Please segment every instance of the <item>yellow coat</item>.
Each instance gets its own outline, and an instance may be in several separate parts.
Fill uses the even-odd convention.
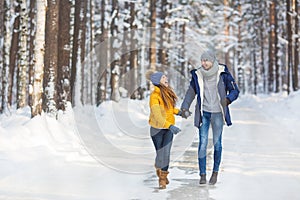
[[[165,106],[160,93],[160,88],[156,86],[154,86],[154,90],[152,93],[151,92],[149,106],[150,104],[150,112],[149,123],[152,127],[160,129],[168,129],[170,126],[175,124],[175,119],[174,114],[178,114],[179,110],[179,109],[172,107],[168,108],[166,105]]]

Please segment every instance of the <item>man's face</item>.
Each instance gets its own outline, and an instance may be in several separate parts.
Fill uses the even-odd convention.
[[[206,59],[202,59],[201,62],[202,67],[206,70],[208,70],[212,68],[213,64],[212,62]]]

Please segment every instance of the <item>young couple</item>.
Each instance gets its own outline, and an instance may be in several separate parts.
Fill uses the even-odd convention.
[[[154,90],[151,94],[150,99],[150,115],[149,120],[151,137],[156,151],[155,166],[157,175],[159,179],[159,188],[164,190],[169,182],[167,177],[170,159],[170,152],[172,144],[173,136],[182,130],[175,125],[175,119],[174,115],[178,115],[184,118],[190,117],[191,113],[189,110],[191,104],[197,95],[197,99],[194,116],[194,124],[199,130],[198,162],[200,179],[199,184],[206,184],[206,152],[208,141],[208,132],[211,124],[213,134],[214,154],[214,162],[212,174],[208,183],[214,185],[217,181],[222,151],[222,137],[223,125],[226,123],[229,127],[232,123],[230,117],[229,109],[228,105],[238,98],[239,90],[234,79],[228,70],[227,65],[219,64],[213,51],[207,50],[201,56],[201,67],[190,72],[192,76],[189,87],[186,93],[180,109],[175,108],[177,97],[173,90],[169,85],[167,76],[161,72],[156,72],[151,74],[150,79],[154,86]]]

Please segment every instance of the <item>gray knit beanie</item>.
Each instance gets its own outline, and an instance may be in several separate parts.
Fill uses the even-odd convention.
[[[208,50],[204,52],[203,53],[201,56],[201,60],[207,60],[213,63],[214,63],[215,59],[216,61],[216,56],[214,52],[212,50]]]
[[[153,84],[154,85],[158,86],[160,83],[160,81],[162,77],[164,74],[161,72],[156,72],[151,75],[150,79]]]

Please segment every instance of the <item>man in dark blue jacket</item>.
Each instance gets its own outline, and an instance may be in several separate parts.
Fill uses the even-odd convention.
[[[190,115],[189,108],[195,97],[197,94],[197,101],[195,109],[194,124],[199,130],[198,162],[199,166],[200,184],[206,184],[206,152],[208,141],[208,134],[210,125],[211,125],[213,134],[214,154],[214,162],[213,171],[208,184],[214,185],[217,181],[218,172],[221,160],[222,148],[222,138],[223,126],[226,122],[228,126],[232,125],[228,105],[238,98],[239,90],[234,79],[228,70],[227,65],[219,64],[213,51],[207,50],[201,56],[201,67],[191,71],[192,77],[190,84],[181,107],[182,117],[186,118]]]

